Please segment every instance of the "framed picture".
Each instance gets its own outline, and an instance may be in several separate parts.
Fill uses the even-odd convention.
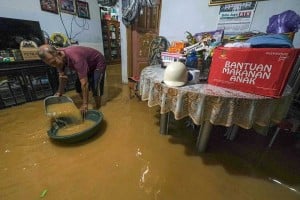
[[[245,2],[258,1],[256,0],[209,0],[209,6],[212,6],[226,4],[231,4]]]
[[[59,4],[59,6],[58,4],[60,12],[62,12],[75,15],[76,14],[75,1],[76,0],[58,0]]]
[[[90,15],[88,2],[77,0],[76,3],[77,11],[77,15],[79,18],[83,18],[90,19]]]
[[[58,11],[57,0],[40,0],[41,10],[53,13],[58,14]]]

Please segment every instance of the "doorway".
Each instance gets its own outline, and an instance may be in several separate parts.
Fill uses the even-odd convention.
[[[159,26],[161,6],[161,0],[158,0],[156,5],[152,7],[147,7],[145,6],[141,8],[139,15],[135,21],[135,23],[128,27],[126,31],[127,33],[127,55],[128,77],[139,76],[141,71],[147,66],[149,65],[149,60],[148,56],[149,48],[151,42],[155,37],[159,35]]]

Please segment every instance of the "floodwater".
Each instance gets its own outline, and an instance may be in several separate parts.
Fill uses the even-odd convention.
[[[186,127],[186,119],[171,122],[170,135],[159,135],[159,107],[148,108],[147,102],[141,102],[137,98],[129,99],[127,86],[121,84],[119,65],[108,66],[105,100],[101,109],[104,115],[101,130],[93,137],[86,141],[71,145],[54,142],[49,139],[46,132],[50,124],[44,109],[43,101],[37,101],[6,109],[0,111],[0,200],[33,199],[99,200],[118,200],[122,199],[139,200],[197,200],[201,199],[212,200],[267,200],[282,199],[287,200],[300,199],[300,176],[299,149],[296,145],[295,138],[291,138],[289,134],[282,134],[270,150],[265,150],[270,137],[262,136],[250,131],[242,131],[235,141],[227,141],[223,136],[225,129],[221,127],[214,127],[207,151],[203,153],[198,153],[195,147],[197,132],[190,127]],[[74,92],[66,93],[78,104],[78,98]]]

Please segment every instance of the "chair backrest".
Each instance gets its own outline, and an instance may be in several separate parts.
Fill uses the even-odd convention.
[[[288,85],[292,88],[292,92],[294,95],[300,92],[299,90],[300,84],[300,56],[299,56],[293,68],[288,81]]]
[[[293,98],[290,104],[289,109],[287,115],[288,118],[300,119],[300,111],[299,113],[300,107],[300,56],[299,56],[293,68],[287,83],[290,88],[291,88],[291,92],[293,96]]]
[[[170,45],[169,41],[164,37],[162,36],[156,36],[151,42],[149,48],[149,55],[148,53],[149,59],[149,65],[151,65],[162,64],[161,53],[167,51]]]

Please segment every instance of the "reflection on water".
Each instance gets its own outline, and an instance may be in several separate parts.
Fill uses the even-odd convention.
[[[150,161],[148,161],[143,158],[142,152],[139,147],[136,152],[136,157],[141,161],[142,165],[140,175],[139,184],[139,188],[143,190],[146,194],[154,198],[151,199],[159,199],[159,195],[160,191],[161,190],[165,180],[162,179],[156,172],[156,175],[153,169],[150,170],[150,165],[151,167]]]
[[[200,154],[195,150],[196,133],[184,127],[184,121],[170,124],[170,133],[173,135],[165,136],[159,134],[159,128],[158,107],[149,108],[146,103],[133,99],[129,100],[127,85],[121,86],[119,67],[109,66],[107,75],[109,91],[105,91],[106,101],[101,110],[104,115],[105,126],[99,130],[100,134],[96,135],[87,141],[72,145],[53,143],[48,137],[46,132],[49,128],[49,118],[45,115],[43,101],[32,102],[0,111],[0,200],[29,199],[38,199],[45,190],[45,199],[69,199],[76,200],[89,199],[118,200],[122,199],[139,200],[162,200],[203,199],[222,200],[261,199],[265,200],[282,199],[288,200],[299,199],[299,195],[287,188],[269,181],[267,177],[272,177],[296,189],[300,186],[299,167],[299,157],[295,157],[295,150],[289,152],[285,151],[290,146],[288,142],[283,149],[278,150],[275,144],[261,163],[257,164],[264,149],[264,138],[245,133],[241,134],[236,141],[229,142],[222,138],[224,128],[215,128],[210,143],[208,152]],[[67,93],[74,101],[76,105],[80,105],[80,98],[73,92]]]
[[[292,191],[298,193],[296,194],[300,195],[300,191],[298,191],[298,190],[283,183],[273,178],[269,178],[269,180],[275,182],[275,183],[287,188],[288,189]]]

